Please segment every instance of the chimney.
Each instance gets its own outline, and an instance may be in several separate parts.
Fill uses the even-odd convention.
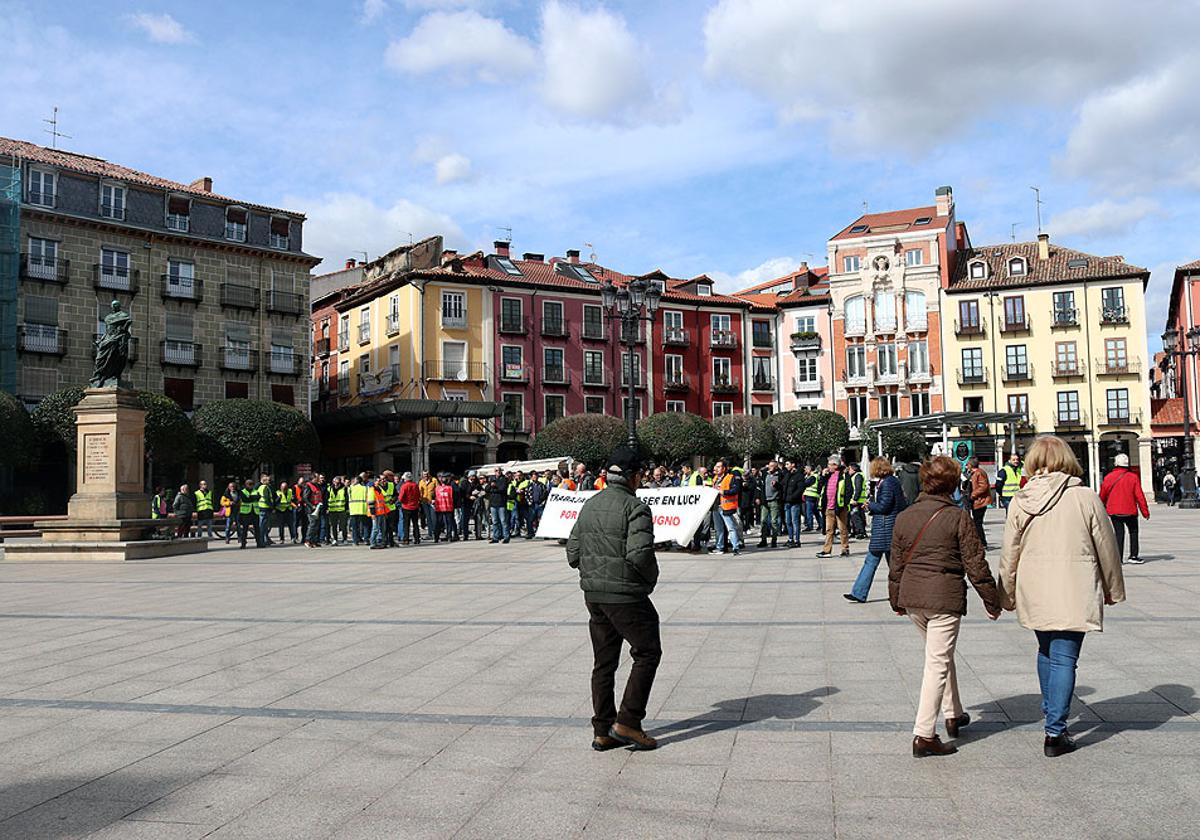
[[[1049,233],[1038,233],[1038,258],[1043,261],[1049,259]]]
[[[578,264],[580,260],[580,251],[577,249],[570,249],[566,251],[567,261],[571,264]]]
[[[952,188],[949,186],[941,186],[936,189],[935,194],[935,202],[938,217],[950,216],[954,205]]]
[[[499,257],[509,258],[510,254],[510,242],[505,240],[496,240],[494,243],[495,254]]]
[[[544,254],[529,252],[524,252],[522,259],[526,261],[537,262],[544,262]]]
[[[356,258],[348,258],[345,262],[345,269],[352,269],[356,267]]]
[[[208,176],[203,176],[193,181],[188,187],[207,193],[212,193],[212,178]]]

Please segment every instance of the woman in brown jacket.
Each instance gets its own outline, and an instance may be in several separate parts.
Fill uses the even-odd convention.
[[[973,520],[981,543],[986,551],[988,547],[986,537],[983,527],[985,513],[992,501],[992,494],[991,487],[986,474],[979,465],[978,457],[972,457],[968,463],[969,468],[970,496]]]
[[[1037,668],[1045,720],[1044,756],[1057,757],[1077,748],[1066,727],[1075,683],[1076,666],[1085,632],[1102,630],[1104,606],[1124,601],[1125,593],[1120,556],[1111,522],[1098,495],[1081,482],[1082,469],[1067,442],[1049,435],[1038,437],[1028,451],[1025,469],[1029,481],[1012,499],[1006,521],[999,575],[1002,606],[1016,612],[1021,625],[1036,632],[1038,644]]]
[[[914,503],[897,517],[893,531],[889,591],[892,608],[899,615],[908,615],[925,640],[925,664],[912,748],[914,757],[949,755],[957,751],[955,746],[942,743],[935,731],[939,706],[944,716],[947,735],[954,738],[970,721],[960,702],[954,662],[954,653],[962,617],[966,612],[965,573],[982,599],[990,619],[995,620],[1000,615],[1000,600],[971,515],[950,498],[959,483],[960,471],[957,461],[940,455],[921,465],[920,479],[923,491]]]

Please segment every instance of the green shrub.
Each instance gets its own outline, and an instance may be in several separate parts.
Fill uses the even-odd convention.
[[[774,434],[776,448],[781,455],[803,464],[820,465],[827,456],[839,453],[849,442],[849,425],[845,418],[834,412],[819,409],[782,412],[771,416],[767,421]]]
[[[591,468],[598,468],[617,446],[626,441],[627,433],[625,423],[616,417],[598,414],[579,414],[564,417],[554,421],[538,432],[532,444],[530,457],[536,459],[562,457],[572,457],[587,464]]]
[[[658,464],[674,465],[697,456],[715,455],[721,448],[721,440],[712,423],[697,415],[684,412],[659,412],[644,418],[637,423],[637,435],[641,450]]]
[[[293,407],[266,400],[234,399],[207,403],[193,413],[193,422],[196,438],[196,452],[199,459],[231,474],[244,475],[254,470],[261,464],[288,464],[316,460],[320,450],[320,443],[315,429],[303,413]]]
[[[759,416],[745,414],[730,414],[718,418],[713,422],[720,439],[722,453],[732,456],[739,465],[757,456],[774,455],[776,446],[772,427]]]
[[[0,467],[22,467],[33,461],[37,450],[37,435],[33,421],[21,401],[7,392],[0,391],[0,427],[5,431],[5,445],[0,451]]]

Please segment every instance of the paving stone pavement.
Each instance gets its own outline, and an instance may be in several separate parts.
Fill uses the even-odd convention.
[[[519,541],[507,546],[467,543],[378,552],[350,548],[231,550],[219,543],[209,555],[130,563],[0,563],[0,839],[131,838],[150,840],[309,838],[727,838],[767,835],[821,838],[1194,838],[1200,835],[1200,553],[1195,549],[1200,513],[1158,507],[1143,530],[1144,567],[1125,567],[1129,601],[1109,611],[1106,633],[1089,635],[1084,646],[1072,727],[1084,748],[1057,761],[1042,758],[1033,637],[1009,616],[990,624],[974,595],[958,649],[962,695],[974,718],[954,757],[916,761],[908,747],[921,672],[920,639],[911,625],[888,610],[882,569],[867,606],[843,601],[866,545],[856,543],[853,558],[815,559],[815,539],[796,550],[746,551],[740,558],[663,553],[656,603],[663,620],[664,655],[646,725],[663,743],[656,753],[590,751],[589,643],[581,594],[558,544]],[[987,531],[997,544],[1003,522],[993,512]]]

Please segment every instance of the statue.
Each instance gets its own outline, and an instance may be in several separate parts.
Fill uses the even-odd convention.
[[[118,388],[121,384],[121,378],[130,355],[131,331],[132,318],[129,313],[122,311],[119,302],[114,300],[111,305],[112,312],[104,318],[105,333],[94,340],[95,353],[93,373],[89,385],[94,388]]]

